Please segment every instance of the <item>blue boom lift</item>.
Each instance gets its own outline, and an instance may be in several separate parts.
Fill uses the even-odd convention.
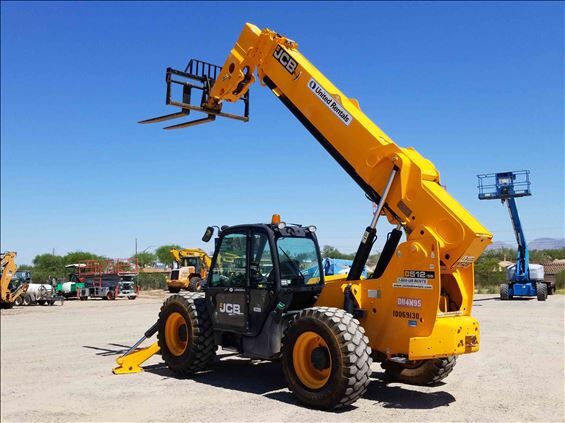
[[[529,170],[502,172],[498,173],[478,175],[479,200],[487,200],[500,199],[502,203],[507,205],[518,245],[516,264],[507,268],[507,283],[500,284],[500,300],[509,300],[516,296],[537,296],[538,301],[545,301],[548,294],[548,286],[544,279],[543,265],[529,264],[529,253],[517,208],[515,198],[531,195],[529,175]]]

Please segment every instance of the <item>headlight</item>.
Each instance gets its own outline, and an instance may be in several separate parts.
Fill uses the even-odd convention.
[[[310,226],[308,226],[309,233],[310,232],[312,233],[316,232],[317,229],[316,226],[312,225]]]

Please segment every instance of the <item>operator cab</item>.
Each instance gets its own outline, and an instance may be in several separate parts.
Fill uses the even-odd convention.
[[[275,319],[294,310],[300,310],[314,305],[323,287],[324,282],[321,257],[314,226],[286,225],[276,214],[270,224],[253,224],[224,227],[219,231],[211,267],[205,289],[208,310],[213,322],[214,330],[251,337],[255,337],[261,333],[267,321]],[[214,228],[209,226],[202,240],[207,241],[213,236]]]

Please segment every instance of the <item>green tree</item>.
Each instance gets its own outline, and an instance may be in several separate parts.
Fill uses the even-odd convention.
[[[33,262],[32,278],[34,282],[47,282],[49,277],[60,277],[64,276],[64,264],[63,257],[57,255],[47,254],[40,254],[35,257],[32,262]]]
[[[165,245],[161,246],[155,250],[155,254],[160,262],[164,264],[168,264],[168,265],[172,264],[173,260],[170,250],[174,248],[178,249],[182,248],[180,246],[175,244],[170,244],[172,245]]]
[[[322,257],[325,258],[346,259],[352,260],[355,256],[355,253],[348,254],[340,252],[338,249],[330,245],[324,245],[322,249]]]
[[[104,259],[105,257],[100,256],[93,253],[80,251],[76,251],[74,252],[70,252],[66,254],[63,258],[64,265],[74,264],[79,263],[86,260],[95,260]]]
[[[135,257],[137,258],[139,267],[143,267],[153,265],[157,260],[157,255],[153,253],[149,252],[139,252]]]

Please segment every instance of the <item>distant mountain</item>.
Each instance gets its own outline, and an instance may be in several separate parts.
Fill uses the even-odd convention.
[[[535,250],[556,249],[565,248],[565,238],[556,239],[554,238],[541,238],[531,241],[528,245],[529,250]]]
[[[500,241],[494,241],[492,244],[487,247],[487,250],[496,250],[506,248],[515,249],[516,247],[515,245],[511,245],[511,244]]]
[[[538,238],[540,239],[535,239],[528,243],[528,248],[531,250],[541,250],[556,249],[565,248],[565,238]],[[495,241],[486,249],[491,250],[495,250],[499,249],[506,248],[516,249],[516,245],[500,241]]]

